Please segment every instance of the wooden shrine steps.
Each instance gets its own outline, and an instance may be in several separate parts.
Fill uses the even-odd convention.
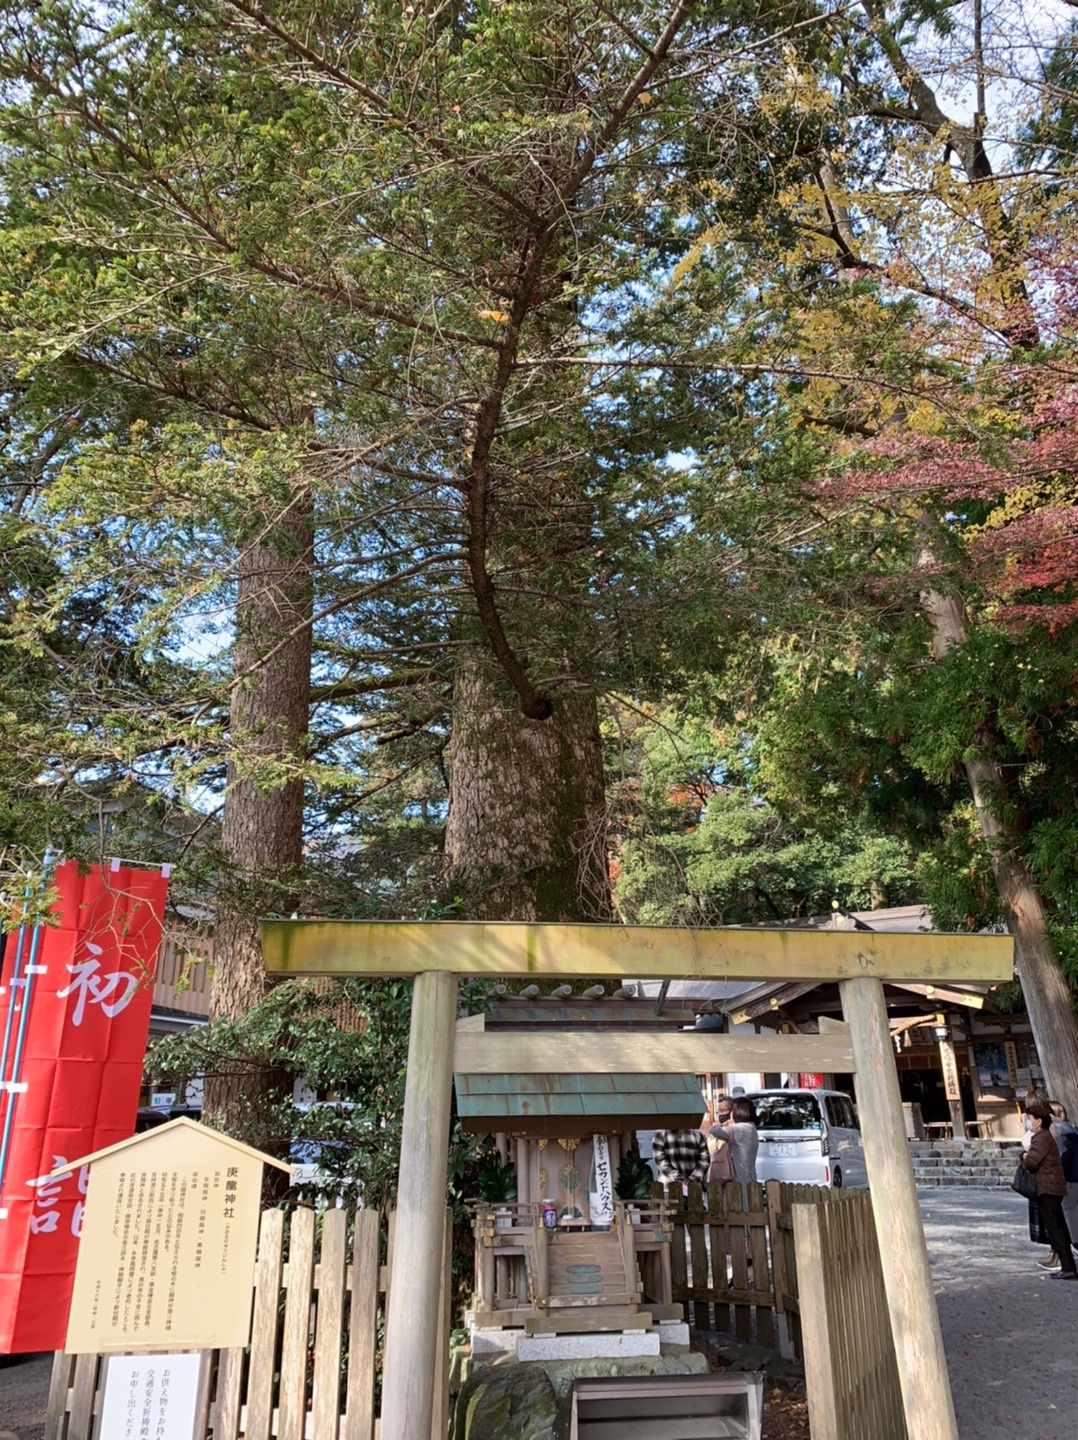
[[[621,1241],[617,1232],[590,1232],[553,1234],[548,1250],[548,1302],[550,1306],[636,1305],[640,1298],[639,1278],[636,1274],[628,1275]]]

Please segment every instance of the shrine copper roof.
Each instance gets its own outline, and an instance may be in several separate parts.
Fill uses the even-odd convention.
[[[706,1108],[696,1076],[682,1073],[647,1074],[457,1074],[455,1078],[458,1112],[464,1129],[473,1133],[504,1132],[556,1137],[639,1129],[699,1127]]]

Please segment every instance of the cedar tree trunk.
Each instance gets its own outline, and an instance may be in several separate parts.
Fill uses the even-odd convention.
[[[522,715],[517,697],[485,657],[473,655],[462,660],[454,682],[452,742],[450,752],[450,799],[445,844],[446,880],[450,896],[461,903],[463,916],[475,919],[569,922],[609,920],[611,910],[605,838],[605,800],[602,757],[595,696],[582,690],[555,697],[547,719],[529,719]]]
[[[1052,1097],[1060,1101],[1072,1117],[1078,1114],[1078,1017],[1074,1012],[1071,993],[1047,931],[1045,903],[1023,857],[1015,829],[1001,818],[1002,775],[992,759],[981,756],[964,762],[980,827],[987,845],[995,881],[1008,912],[1008,926],[1015,939],[1018,972],[1035,1042]],[[968,639],[968,619],[961,597],[925,590],[921,601],[932,628],[933,652],[937,659]],[[974,736],[972,741],[986,751],[991,744],[991,736]],[[923,567],[934,563],[928,546],[920,554]]]
[[[230,719],[230,752],[221,840],[227,868],[218,891],[210,1019],[244,1017],[268,990],[259,940],[259,915],[291,909],[290,885],[296,882],[302,857],[304,784],[300,776],[275,780],[270,767],[300,762],[309,725],[313,544],[311,495],[301,492],[274,523],[265,526],[240,555]],[[206,1107],[216,1124],[253,1144],[258,1114],[286,1082],[284,1076],[238,1070],[206,1078]]]

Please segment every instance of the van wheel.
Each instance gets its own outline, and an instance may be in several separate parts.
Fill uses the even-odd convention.
[[[833,1179],[832,1183],[834,1188],[841,1188],[843,1183],[841,1170],[836,1168],[833,1175]]]

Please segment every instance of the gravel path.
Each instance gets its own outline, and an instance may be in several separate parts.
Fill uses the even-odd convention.
[[[51,1352],[43,1355],[22,1356],[5,1359],[0,1367],[0,1431],[10,1430],[21,1440],[43,1440],[46,1404],[53,1358]]]
[[[1052,1280],[1035,1266],[1047,1251],[1029,1244],[1026,1201],[1009,1190],[988,1191],[956,1186],[921,1190],[920,1195],[961,1440],[1072,1440],[1078,1433],[1078,1285]]]
[[[1009,1190],[985,1191],[962,1187],[921,1190],[921,1203],[962,1440],[1073,1440],[1078,1433],[1078,1285],[1051,1280],[1034,1265],[1045,1252],[1028,1242],[1026,1202]],[[23,1358],[0,1367],[0,1429],[9,1428],[22,1440],[41,1440],[52,1356]]]

